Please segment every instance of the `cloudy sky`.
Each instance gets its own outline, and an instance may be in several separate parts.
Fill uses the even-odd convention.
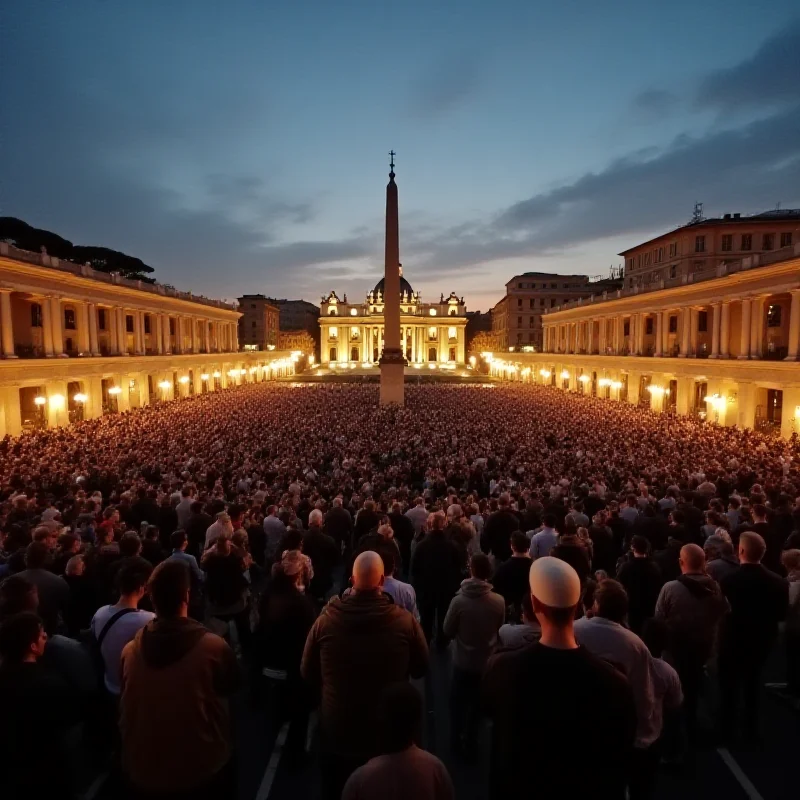
[[[628,2],[501,0],[407,0],[402,4],[364,0],[136,0],[5,0],[0,15],[0,214],[17,216],[80,243],[110,246],[144,259],[163,282],[224,298],[251,291],[315,300],[332,288],[360,298],[380,276],[387,150],[396,149],[401,209],[401,256],[407,278],[429,298],[454,290],[466,296],[468,307],[486,309],[501,296],[505,282],[519,270],[549,270],[600,275],[619,262],[617,251],[689,219],[694,201],[703,201],[708,214],[800,206],[800,14],[795,0]]]

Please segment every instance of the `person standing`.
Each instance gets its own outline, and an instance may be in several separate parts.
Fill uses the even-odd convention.
[[[511,499],[509,494],[504,492],[498,497],[498,510],[490,515],[486,522],[480,543],[483,552],[492,555],[497,563],[504,561],[511,557],[511,548],[510,539],[512,532],[519,529],[519,517],[511,510]]]
[[[525,534],[521,531],[515,531],[511,537],[512,557],[500,565],[495,572],[492,582],[494,592],[502,596],[506,607],[512,607],[512,618],[517,621],[521,618],[522,610],[522,599],[528,592],[528,578],[531,562],[529,551],[529,542]]]
[[[150,578],[149,588],[156,615],[123,649],[121,661],[120,728],[122,740],[122,766],[136,797],[167,796],[190,796],[198,800],[212,800],[236,795],[235,765],[232,758],[231,721],[227,699],[239,685],[239,672],[233,652],[225,641],[188,616],[190,585],[189,571],[184,563],[169,558],[156,568]]]
[[[785,644],[787,683],[787,691],[794,697],[800,697],[800,550],[796,549],[785,550],[782,556],[783,565],[787,572],[789,584],[789,603],[784,634]]]
[[[630,629],[636,633],[640,632],[645,621],[654,615],[656,604],[663,581],[658,567],[650,556],[650,544],[645,537],[637,535],[631,539],[631,557],[621,565],[617,578],[625,589],[628,596],[628,618]]]
[[[410,797],[419,800],[455,800],[454,788],[446,767],[438,758],[420,748],[423,704],[420,694],[410,683],[396,683],[385,690],[381,699],[381,733],[383,752],[355,771],[346,782],[341,800],[405,800]]]
[[[723,735],[732,736],[736,733],[740,691],[744,701],[743,731],[746,739],[758,739],[759,696],[761,688],[761,675],[768,656],[777,637],[779,623],[786,618],[789,600],[789,582],[765,567],[760,563],[766,552],[765,540],[758,533],[746,531],[739,536],[739,570],[724,579],[720,588],[730,604],[731,612],[723,622],[719,652],[719,675],[721,694],[720,728]]]
[[[352,578],[353,591],[344,598],[335,597],[327,604],[309,632],[301,663],[301,675],[312,688],[320,693],[319,721],[321,740],[321,770],[324,800],[339,800],[345,783],[354,771],[380,752],[375,733],[380,722],[375,700],[390,684],[424,676],[428,665],[428,648],[420,626],[410,613],[396,605],[382,590],[384,579],[383,563],[379,554],[373,551],[365,551],[355,559]]]
[[[485,708],[494,721],[491,749],[490,798],[498,800],[519,796],[520,788],[531,783],[531,757],[538,758],[533,792],[537,798],[598,797],[620,800],[625,797],[626,775],[636,733],[636,707],[630,683],[620,672],[578,645],[574,633],[574,618],[581,595],[580,579],[574,569],[564,561],[547,556],[537,559],[531,566],[529,584],[533,608],[542,630],[540,642],[513,651],[496,653],[490,660],[481,685]],[[578,739],[588,720],[602,720],[602,734],[581,752],[578,769],[574,751],[564,744]],[[557,686],[569,687],[568,691],[554,691]],[[528,691],[531,686],[539,687],[539,691]]]
[[[44,623],[45,629],[49,634],[55,633],[68,606],[70,597],[69,586],[63,578],[54,574],[47,568],[50,562],[50,552],[45,542],[35,541],[29,544],[25,551],[25,569],[18,575],[33,584],[37,587],[39,599],[39,612]]]
[[[267,510],[267,515],[264,519],[263,523],[263,527],[266,539],[264,561],[266,566],[276,559],[276,557],[280,557],[279,548],[280,543],[286,534],[287,530],[286,526],[278,516],[279,510],[276,505],[270,505]]]
[[[332,537],[323,531],[323,523],[324,519],[322,511],[317,508],[310,511],[308,530],[303,538],[302,550],[311,559],[314,576],[311,581],[309,591],[311,597],[323,602],[326,595],[333,585],[333,571],[339,559],[340,549]]]
[[[543,515],[543,525],[542,529],[532,535],[529,548],[530,557],[534,560],[541,557],[549,556],[552,549],[558,544],[559,538],[558,531],[556,530],[557,520],[556,516],[550,512]]]
[[[333,498],[332,507],[325,516],[324,523],[325,533],[332,537],[339,548],[340,554],[349,554],[353,545],[353,519],[348,510],[343,507],[343,500],[341,496]]]
[[[412,519],[402,513],[402,505],[398,502],[394,502],[389,513],[389,523],[394,533],[394,537],[395,541],[398,545],[401,557],[401,563],[398,564],[398,571],[402,574],[407,574],[410,564],[411,550],[411,546],[415,533],[415,529]]]
[[[684,719],[688,741],[687,753],[694,754],[697,735],[697,713],[705,666],[712,654],[719,625],[728,610],[728,604],[715,581],[705,572],[705,553],[698,544],[687,544],[680,551],[681,576],[677,580],[667,582],[662,588],[656,604],[655,617],[665,625],[667,632],[666,656],[680,677],[684,695]]]
[[[451,602],[444,621],[444,635],[454,640],[453,667],[450,700],[451,728],[451,746],[454,753],[474,758],[476,750],[476,737],[479,715],[481,677],[487,662],[496,645],[498,631],[505,619],[505,603],[502,597],[492,591],[491,579],[491,563],[485,554],[474,554],[470,561],[470,577],[462,582],[459,590]]]

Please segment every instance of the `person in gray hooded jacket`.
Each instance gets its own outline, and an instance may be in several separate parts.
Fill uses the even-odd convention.
[[[480,553],[472,556],[470,563],[470,577],[462,581],[460,589],[451,602],[444,621],[444,632],[447,637],[454,640],[453,663],[453,674],[451,688],[451,733],[453,750],[457,754],[471,755],[475,750],[475,739],[479,710],[481,677],[487,663],[497,643],[498,632],[505,619],[505,603],[502,596],[493,592],[490,580],[492,572],[490,561],[486,555]]]

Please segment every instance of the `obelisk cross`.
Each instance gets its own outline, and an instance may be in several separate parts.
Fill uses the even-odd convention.
[[[395,151],[391,150],[393,151],[390,151],[390,169],[393,171],[395,165],[394,162]]]

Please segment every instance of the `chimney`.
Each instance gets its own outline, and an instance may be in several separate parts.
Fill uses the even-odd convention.
[[[731,218],[731,214],[729,213],[725,213],[723,219],[728,220],[732,219]]]
[[[740,213],[734,213],[733,216],[734,219],[740,219],[741,215]]]

